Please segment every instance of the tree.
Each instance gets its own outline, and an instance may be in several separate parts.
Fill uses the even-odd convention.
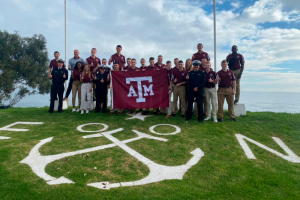
[[[24,96],[38,93],[41,94],[45,94],[50,93],[51,83],[48,77],[48,68],[47,63],[49,62],[48,55],[46,48],[46,38],[42,35],[34,35],[31,37],[22,37],[16,32],[11,34],[6,31],[2,32],[0,29],[0,103],[10,100],[13,92],[14,96],[7,107],[11,107],[20,101]]]

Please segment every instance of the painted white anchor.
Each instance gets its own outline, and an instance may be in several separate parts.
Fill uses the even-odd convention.
[[[49,185],[53,185],[67,183],[74,183],[74,182],[64,177],[56,178],[51,176],[45,172],[45,167],[50,163],[56,160],[75,155],[80,154],[91,152],[113,147],[118,146],[136,158],[140,161],[148,166],[150,170],[150,174],[145,178],[141,180],[132,182],[110,184],[106,182],[92,183],[87,185],[103,189],[108,189],[123,186],[128,186],[141,185],[164,180],[171,179],[182,179],[184,174],[189,168],[197,163],[201,158],[205,154],[198,148],[190,153],[194,155],[192,159],[185,165],[171,167],[157,164],[130,148],[124,144],[131,142],[144,138],[153,139],[166,142],[168,140],[162,138],[156,137],[134,130],[133,130],[138,136],[138,137],[122,141],[121,141],[110,135],[125,129],[121,128],[114,130],[101,133],[103,135],[114,143],[76,151],[72,152],[65,153],[53,155],[43,156],[39,153],[39,148],[48,142],[52,141],[53,137],[42,140],[33,148],[27,157],[20,162],[21,163],[28,164],[36,175],[45,180]]]

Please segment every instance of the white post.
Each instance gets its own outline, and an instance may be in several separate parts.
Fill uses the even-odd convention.
[[[68,66],[67,57],[67,0],[64,0],[64,9],[65,13],[64,11],[65,15],[65,65],[68,71],[68,68],[67,64]],[[65,92],[67,91],[68,81],[67,79],[65,82]]]
[[[215,0],[213,0],[213,4],[214,16],[213,14],[214,22],[214,70],[216,73],[216,9]]]

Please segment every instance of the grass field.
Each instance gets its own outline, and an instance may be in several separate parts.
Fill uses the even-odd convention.
[[[295,153],[300,157],[300,114],[270,113],[272,112],[255,113],[247,112],[247,116],[238,118],[237,123],[226,120],[221,123],[206,122],[198,123],[195,117],[187,123],[177,115],[177,117],[165,119],[163,115],[148,117],[143,121],[137,119],[124,120],[131,117],[123,113],[120,117],[116,114],[112,116],[92,113],[86,114],[72,113],[70,108],[62,113],[48,114],[48,108],[13,108],[0,111],[0,128],[18,121],[27,122],[45,122],[41,125],[17,125],[12,128],[30,129],[26,132],[0,131],[0,136],[12,137],[7,140],[0,140],[0,199],[135,199],[300,199],[300,164],[289,162],[253,144],[247,142],[257,159],[248,159],[236,138],[235,134],[240,133],[277,151],[286,154],[271,137],[278,137]],[[168,142],[146,139],[137,140],[126,145],[158,164],[170,166],[176,166],[186,164],[192,156],[190,152],[197,148],[201,149],[205,154],[198,163],[190,168],[185,174],[182,180],[167,180],[140,186],[114,188],[109,190],[103,190],[87,186],[88,183],[106,181],[115,183],[139,180],[149,175],[149,168],[119,147],[115,147],[93,152],[73,156],[55,161],[46,166],[46,173],[57,178],[63,176],[75,182],[74,184],[49,185],[35,174],[28,165],[19,162],[27,157],[32,148],[42,140],[53,136],[52,141],[39,148],[42,155],[53,155],[113,143],[105,137],[83,139],[82,136],[93,134],[79,132],[76,127],[88,123],[103,123],[109,126],[108,131],[120,128],[125,130],[112,135],[120,140],[125,140],[138,136],[131,130],[136,130],[157,137],[168,139]],[[181,127],[181,132],[175,135],[155,135],[149,131],[149,127],[158,124],[172,124]],[[168,126],[157,126],[154,131],[162,133],[170,133],[176,129]],[[98,130],[104,127],[100,125],[93,125],[82,128],[86,130]],[[223,119],[229,118],[226,112]]]

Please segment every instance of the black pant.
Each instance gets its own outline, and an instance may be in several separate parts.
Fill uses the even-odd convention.
[[[107,104],[106,100],[107,92],[107,88],[96,88],[96,105],[95,112],[99,112],[101,106],[102,108],[102,112],[105,113],[107,109]],[[101,105],[102,103],[102,107]]]
[[[70,78],[67,91],[65,97],[65,98],[69,98],[68,97],[72,89],[73,78],[71,76]]]
[[[193,106],[194,98],[196,98],[196,102],[198,107],[198,120],[204,118],[203,115],[203,90],[201,89],[196,92],[192,89],[190,89],[187,91],[188,103],[187,115],[186,118],[189,119],[190,119],[192,115]]]
[[[54,106],[54,102],[56,98],[57,94],[59,99],[59,103],[58,110],[59,112],[62,111],[63,94],[64,90],[64,84],[52,84],[51,89],[51,97],[50,108],[49,112],[53,112]]]

